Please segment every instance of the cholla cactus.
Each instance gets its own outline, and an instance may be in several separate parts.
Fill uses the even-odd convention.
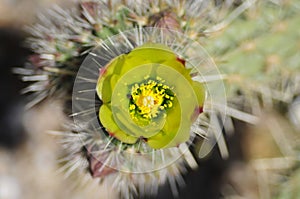
[[[299,32],[299,1],[279,1],[279,2],[267,1],[263,2],[257,2],[257,6],[244,12],[241,17],[232,22],[232,24],[222,31],[211,35],[211,37],[205,41],[204,47],[215,57],[216,64],[222,73],[226,74],[225,81],[229,103],[236,107],[241,107],[249,113],[262,117],[267,130],[261,133],[261,137],[265,136],[268,130],[276,144],[279,152],[271,154],[276,157],[259,155],[260,159],[252,160],[253,166],[258,174],[260,193],[262,198],[273,198],[276,192],[271,186],[278,186],[281,182],[274,179],[271,180],[271,176],[277,175],[294,167],[299,161],[298,157],[299,151],[298,134],[290,127],[298,120],[297,99],[300,90],[299,73]],[[245,117],[244,119],[256,124],[260,121],[254,121],[249,117]],[[233,111],[232,116],[239,116]],[[283,122],[289,119],[291,123]],[[268,116],[265,112],[273,114]],[[231,115],[230,110],[226,114]],[[281,162],[286,162],[282,166]],[[252,139],[256,140],[253,135]],[[259,153],[263,154],[263,150]]]
[[[78,68],[86,55],[92,48],[98,45],[104,40],[113,35],[125,30],[135,27],[149,27],[153,26],[157,27],[170,29],[185,33],[191,40],[205,35],[209,28],[224,17],[230,4],[221,4],[216,8],[214,2],[206,1],[178,1],[173,1],[84,1],[80,2],[80,8],[74,8],[67,11],[57,6],[53,9],[49,11],[48,15],[38,15],[40,22],[34,26],[26,28],[33,35],[27,41],[28,45],[34,53],[29,59],[28,67],[15,69],[15,72],[24,75],[23,80],[37,82],[22,91],[24,93],[34,92],[32,99],[28,105],[30,107],[38,103],[49,96],[66,96],[65,92],[70,93]]]
[[[58,7],[49,11],[50,19],[41,14],[39,24],[29,28],[33,36],[27,40],[35,54],[30,57],[27,67],[14,69],[17,73],[22,74],[24,81],[36,82],[22,92],[33,92],[32,98],[27,107],[33,106],[48,97],[59,97],[68,101],[72,99],[72,110],[68,110],[75,122],[66,133],[62,133],[64,146],[67,152],[66,163],[67,174],[88,168],[92,176],[112,185],[123,197],[128,198],[147,193],[156,194],[159,185],[169,181],[174,195],[178,195],[177,188],[183,181],[181,176],[187,166],[195,168],[197,164],[188,147],[195,144],[199,157],[206,157],[217,141],[221,154],[225,158],[229,155],[222,132],[223,127],[227,132],[232,131],[232,117],[256,125],[259,116],[266,108],[270,109],[289,106],[295,96],[299,95],[299,69],[297,49],[289,45],[282,49],[286,42],[296,43],[299,36],[296,30],[298,26],[297,2],[292,0],[277,4],[272,1],[261,2],[247,1],[238,4],[231,1],[142,1],[81,1],[79,7],[66,11]],[[155,131],[163,129],[168,131],[157,136],[139,129],[150,124],[157,115],[163,116],[168,119],[156,121]],[[178,115],[193,119],[183,123],[184,129],[177,139],[170,132],[179,127],[169,127],[168,124],[178,124]],[[167,72],[152,72],[138,67],[149,63],[167,66]],[[129,114],[125,116],[115,116],[121,112],[114,111],[113,103],[123,105]],[[183,103],[180,114],[170,114],[174,103]],[[137,50],[150,44],[157,46],[148,52]],[[189,85],[190,90],[179,89],[174,92],[174,88]],[[194,98],[187,100],[178,96],[191,94]],[[169,54],[164,56],[162,49],[168,49]],[[129,94],[129,98],[121,97],[117,94]],[[153,95],[153,89],[160,92],[160,95]],[[200,137],[201,142],[195,141],[195,136]],[[166,86],[163,91],[156,85]],[[157,109],[157,104],[166,108]],[[217,70],[214,59],[222,74]],[[203,49],[207,49],[212,58]],[[176,77],[178,82],[171,82]],[[287,158],[293,155],[285,154]],[[176,58],[171,61],[170,56]],[[138,128],[138,132],[131,130]],[[288,71],[283,66],[289,67]],[[206,99],[203,93],[205,89]]]
[[[206,83],[206,73],[218,76],[217,68],[199,44],[179,32],[157,28],[145,28],[126,31],[111,37],[87,56],[79,70],[73,87],[73,116],[77,128],[80,128],[78,136],[89,135],[83,137],[81,145],[77,146],[76,154],[83,144],[87,148],[86,155],[91,172],[94,177],[103,177],[107,175],[117,175],[133,183],[131,190],[132,194],[139,193],[149,189],[148,193],[156,193],[158,184],[170,181],[174,195],[177,195],[177,183],[182,181],[181,173],[182,167],[186,164],[193,168],[197,165],[193,155],[189,152],[188,147],[196,136],[208,138],[213,128],[208,117],[204,114],[199,115],[204,109],[204,113],[212,108],[215,96],[219,95],[218,101],[225,100],[225,96],[219,96],[220,92],[216,93],[213,88],[217,86],[222,88],[222,81],[216,81],[212,84]],[[113,185],[123,193],[128,191],[128,187]],[[105,183],[114,184],[110,178],[104,178]],[[115,57],[111,62],[107,57]],[[95,87],[98,93],[95,98]],[[131,197],[127,193],[122,196]],[[116,170],[122,172],[116,174]]]

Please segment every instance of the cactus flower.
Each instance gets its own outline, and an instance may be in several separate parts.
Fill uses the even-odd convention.
[[[185,67],[185,61],[179,57],[167,47],[160,44],[148,43],[136,48],[127,54],[123,54],[110,61],[105,67],[101,68],[96,90],[99,97],[103,103],[99,111],[100,122],[109,134],[121,142],[129,144],[134,144],[140,139],[146,142],[151,148],[158,149],[177,146],[182,143],[188,140],[190,136],[190,127],[197,117],[202,111],[205,95],[205,90],[201,83],[192,80],[190,74],[190,70]]]

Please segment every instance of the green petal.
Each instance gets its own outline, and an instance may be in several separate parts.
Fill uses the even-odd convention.
[[[114,113],[115,117],[114,116],[117,126],[127,134],[137,138],[142,137],[147,138],[154,135],[155,134],[163,127],[164,123],[164,121],[160,119],[155,122],[156,123],[152,122],[149,125],[145,126],[140,126],[135,123],[131,118],[128,113],[128,110],[113,108]]]
[[[176,94],[176,101],[178,100],[177,104],[168,112],[165,125],[161,132],[154,136],[148,139],[148,143],[151,147],[156,149],[160,148],[164,148],[177,146],[182,143],[188,140],[190,135],[190,128],[194,119],[194,115],[195,109],[199,108],[200,103],[202,107],[204,93],[203,92],[201,83],[191,83],[187,80],[191,78],[189,77],[187,78],[183,75],[173,68],[161,65],[157,67],[157,74],[166,81],[167,84],[172,84],[173,89]],[[195,93],[199,91],[199,95]]]
[[[179,104],[177,100],[174,100],[174,104],[171,110],[168,111],[166,119],[166,122],[162,130],[157,134],[149,138],[147,142],[149,146],[155,149],[165,148],[167,146],[173,141],[176,136],[177,133],[180,125],[181,115],[181,109]]]
[[[132,69],[138,66],[140,66],[151,63],[152,62],[148,59],[144,59],[146,58],[136,56],[131,54],[130,52],[129,54],[125,56],[125,61],[122,67],[121,75],[124,75],[125,74]]]
[[[164,121],[162,117],[158,117],[158,118],[149,123],[144,123],[144,125],[139,125],[133,121],[129,113],[130,98],[128,98],[128,95],[131,91],[131,85],[137,82],[143,82],[148,73],[149,75],[153,69],[153,65],[151,65],[145,69],[145,68],[141,66],[135,68],[131,70],[120,78],[115,86],[111,101],[112,111],[115,117],[115,121],[123,131],[133,136],[139,137],[143,137],[147,138],[157,133],[164,125]]]
[[[97,93],[104,103],[101,107],[99,112],[100,120],[103,125],[112,136],[125,143],[132,144],[136,143],[139,137],[147,138],[147,141],[150,147],[157,149],[177,146],[182,143],[188,140],[190,135],[190,128],[195,117],[195,111],[204,105],[205,91],[201,83],[192,81],[190,74],[190,70],[185,68],[184,64],[177,59],[177,55],[168,48],[160,44],[146,44],[133,50],[128,55],[121,55],[109,63],[105,68],[105,72],[101,74],[97,84]],[[149,123],[141,121],[141,123],[134,122],[129,113],[129,99],[128,94],[130,94],[132,85],[143,83],[148,77],[154,80],[158,77],[165,80],[165,84],[169,86],[176,95],[172,107],[162,114],[166,117],[155,118]]]
[[[174,107],[168,112],[168,116],[167,116],[165,125],[161,131],[157,134],[154,136],[150,137],[147,141],[148,145],[153,148],[156,149],[175,147],[184,142],[188,140],[190,136],[190,129],[191,121],[189,120],[185,120],[187,119],[182,116],[181,108],[177,100],[174,103]]]
[[[190,82],[192,82],[190,75],[190,70],[185,68],[185,67],[182,63],[177,60],[177,58],[176,56],[174,60],[174,58],[172,59],[166,60],[160,64],[167,66],[168,66],[174,69],[187,79]]]
[[[124,143],[131,144],[132,144],[136,143],[137,139],[138,138],[129,135],[123,132],[118,126],[115,122],[113,117],[112,112],[108,105],[104,104],[100,107],[99,116],[102,124],[106,129],[106,131],[108,131],[110,135],[116,138]]]
[[[111,100],[111,96],[112,90],[110,81],[111,79],[111,75],[109,76],[108,77],[99,79],[96,89],[98,96],[103,102],[103,103],[107,103]]]
[[[138,57],[142,58],[146,60],[150,60],[153,63],[161,63],[169,59],[174,60],[175,60],[177,56],[172,51],[172,50],[165,46],[160,44],[152,43],[148,43],[136,48],[129,53],[131,56]]]
[[[114,88],[113,85],[111,85],[111,79],[110,79],[113,74],[120,74],[121,69],[125,59],[124,58],[125,55],[120,55],[107,64],[104,68],[101,69],[102,71],[97,83],[96,90],[99,97],[103,102],[104,103],[106,103],[110,101],[111,99],[111,95]],[[113,79],[112,81],[116,81],[113,77]]]
[[[205,89],[203,85],[199,82],[193,81],[192,84],[193,89],[197,97],[198,101],[198,103],[199,107],[203,107],[203,106],[205,99]]]

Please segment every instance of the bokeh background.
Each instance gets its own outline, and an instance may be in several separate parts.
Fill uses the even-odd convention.
[[[69,1],[61,2],[53,0],[0,0],[0,88],[1,92],[0,97],[0,199],[30,199],[49,198],[47,199],[60,198],[97,198],[110,198],[107,194],[101,187],[90,194],[87,191],[74,189],[74,184],[70,180],[66,180],[63,175],[59,170],[60,145],[55,137],[48,134],[48,129],[55,130],[61,129],[60,128],[63,115],[60,106],[59,102],[48,101],[31,110],[25,110],[24,106],[26,102],[25,97],[20,94],[20,90],[26,86],[17,75],[12,74],[12,68],[25,65],[26,57],[31,53],[28,49],[24,47],[24,39],[28,36],[24,29],[27,25],[34,23],[37,14],[52,6],[56,3],[67,8]]]

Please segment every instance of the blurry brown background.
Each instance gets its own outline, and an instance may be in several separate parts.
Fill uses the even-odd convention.
[[[94,191],[73,189],[74,183],[64,178],[63,174],[58,172],[59,167],[57,159],[60,157],[61,153],[58,141],[54,136],[47,133],[49,129],[56,130],[60,128],[60,123],[63,119],[59,102],[52,102],[48,101],[32,110],[24,111],[25,97],[20,95],[18,91],[27,85],[21,82],[17,75],[11,74],[12,67],[20,67],[25,63],[26,57],[30,52],[24,46],[24,40],[27,35],[24,31],[24,26],[32,24],[35,20],[35,15],[56,3],[63,6],[70,4],[70,1],[60,2],[56,0],[0,0],[0,107],[0,199],[61,199],[70,198],[74,199],[89,198],[114,198],[110,196],[100,188]]]

